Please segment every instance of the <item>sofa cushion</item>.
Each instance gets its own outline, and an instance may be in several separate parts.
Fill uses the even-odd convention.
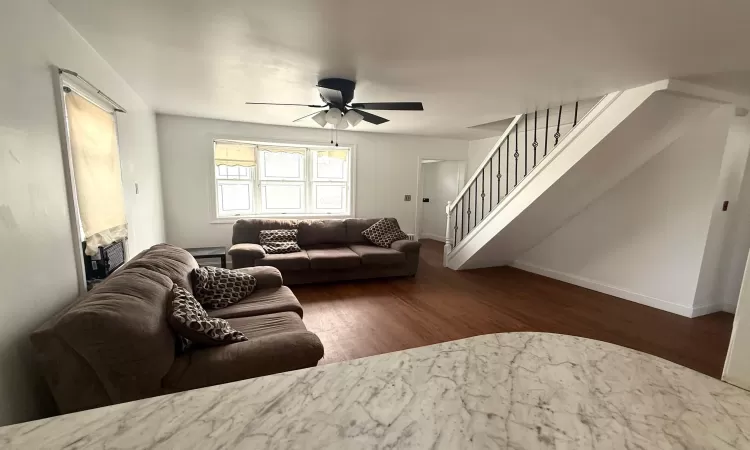
[[[400,230],[398,223],[394,219],[385,218],[380,220],[361,233],[372,243],[383,248],[390,248],[392,243],[399,240],[408,239],[408,237],[404,232]]]
[[[345,220],[333,219],[327,219],[325,220],[303,220],[298,223],[299,234],[298,237],[298,242],[300,246],[305,247],[317,244],[344,244],[348,242]]]
[[[283,271],[288,270],[305,270],[310,268],[310,263],[307,251],[303,250],[301,252],[281,254],[266,254],[264,258],[256,260],[256,266],[271,266]]]
[[[302,317],[303,313],[302,307],[297,299],[290,289],[285,286],[274,288],[256,290],[252,296],[248,297],[237,303],[222,309],[209,311],[209,316],[227,319],[234,318],[255,316],[283,312],[293,312]]]
[[[307,250],[310,260],[310,267],[313,269],[344,269],[357,267],[361,265],[361,258],[348,247],[336,247],[338,248],[318,249],[311,249]]]
[[[260,244],[266,254],[278,254],[299,252],[301,249],[297,243],[298,237],[298,229],[280,229],[278,230],[261,230],[259,233],[259,238]]]
[[[298,227],[298,220],[276,219],[241,219],[234,223],[233,227],[232,244],[246,243],[259,244],[259,234],[261,230],[294,229]]]
[[[395,265],[405,263],[406,257],[404,253],[397,250],[370,245],[358,244],[352,244],[348,247],[360,256],[363,265]]]
[[[248,340],[242,333],[232,328],[226,320],[218,318],[211,318],[196,299],[184,288],[174,285],[172,289],[172,298],[168,311],[168,321],[173,330],[179,335],[197,344],[208,345],[222,345]]]
[[[250,339],[255,339],[260,337],[283,333],[303,331],[307,330],[302,320],[297,314],[289,312],[279,312],[281,313],[268,314],[259,316],[235,318],[226,320],[231,326],[241,332]]]
[[[253,291],[257,283],[256,278],[245,272],[207,266],[194,269],[192,273],[193,292],[195,297],[203,307],[213,309],[224,308],[241,300],[249,296]]]
[[[247,341],[219,347],[196,349],[176,359],[175,363],[163,381],[165,387],[171,391],[197,388],[314,366],[324,353],[322,344],[317,336],[307,331],[300,317],[294,313],[287,312],[246,318],[228,319],[231,325],[244,333],[249,337]]]
[[[374,224],[381,219],[370,219],[354,218],[344,220],[346,227],[347,243],[358,243],[369,244],[368,240],[363,236],[362,232]]]

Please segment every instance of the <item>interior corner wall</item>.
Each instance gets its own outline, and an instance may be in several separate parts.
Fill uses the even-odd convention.
[[[53,403],[35,365],[28,335],[78,295],[78,286],[73,239],[69,216],[52,70],[51,64],[77,71],[125,107],[129,113],[117,117],[126,208],[130,230],[129,251],[133,254],[164,239],[164,234],[159,167],[154,113],[46,0],[7,0],[0,3],[0,138],[0,250],[4,263],[0,272],[0,425],[39,418],[54,413]],[[136,181],[141,189],[137,196],[134,187]]]
[[[712,215],[719,202],[717,191],[723,152],[729,125],[725,108],[719,108],[700,125],[692,129],[574,217],[570,221],[518,259],[514,264],[518,267],[602,292],[687,316],[694,315],[694,302]]]
[[[720,275],[713,290],[713,295],[724,303],[724,311],[734,313],[736,308],[745,271],[745,266],[750,250],[750,179],[747,175],[750,171],[750,116],[734,118],[727,137],[726,150],[722,167],[723,191],[719,195],[722,200],[728,201],[728,211],[722,214],[726,216],[726,230],[720,262],[716,269]],[[715,211],[714,216],[721,215]]]
[[[467,171],[466,176],[466,182],[469,182],[471,177],[488,154],[497,142],[500,137],[498,134],[498,136],[482,139],[470,141],[468,147]]]
[[[260,140],[283,143],[304,143],[329,145],[330,130],[240,122],[158,114],[157,124],[164,196],[166,232],[168,242],[182,247],[201,246],[227,246],[231,244],[232,223],[216,223],[215,213],[212,209],[214,190],[213,139]],[[408,233],[415,232],[416,209],[420,158],[449,159],[466,159],[468,141],[460,140],[361,132],[339,132],[339,141],[341,146],[356,145],[354,170],[355,214],[359,217],[395,217],[404,231]],[[403,195],[411,195],[412,199],[406,202]]]

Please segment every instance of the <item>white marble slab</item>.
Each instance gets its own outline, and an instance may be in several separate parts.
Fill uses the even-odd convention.
[[[540,333],[509,333],[478,337],[283,374],[180,393],[23,424],[0,428],[0,449],[98,448],[115,449],[357,449],[362,448],[447,449],[470,448],[534,449],[640,449],[663,448],[692,449],[750,449],[750,393],[662,359],[606,343],[574,337]]]

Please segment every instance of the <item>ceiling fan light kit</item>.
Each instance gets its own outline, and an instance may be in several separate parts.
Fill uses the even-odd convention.
[[[363,116],[356,111],[354,110],[348,110],[344,116],[344,117],[349,124],[353,127],[357,125],[363,120]]]
[[[335,127],[342,121],[342,112],[338,108],[334,107],[327,112],[326,117],[327,122]]]
[[[328,124],[327,119],[326,121],[327,112],[325,111],[320,111],[311,116],[312,120],[316,122],[319,126],[324,127]]]

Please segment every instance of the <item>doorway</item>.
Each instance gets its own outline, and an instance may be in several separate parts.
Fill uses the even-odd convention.
[[[416,230],[418,239],[429,239],[444,242],[446,229],[446,206],[454,200],[463,186],[466,167],[466,161],[434,159],[421,159],[420,164],[420,172],[419,176],[420,184],[418,201],[417,222]]]

